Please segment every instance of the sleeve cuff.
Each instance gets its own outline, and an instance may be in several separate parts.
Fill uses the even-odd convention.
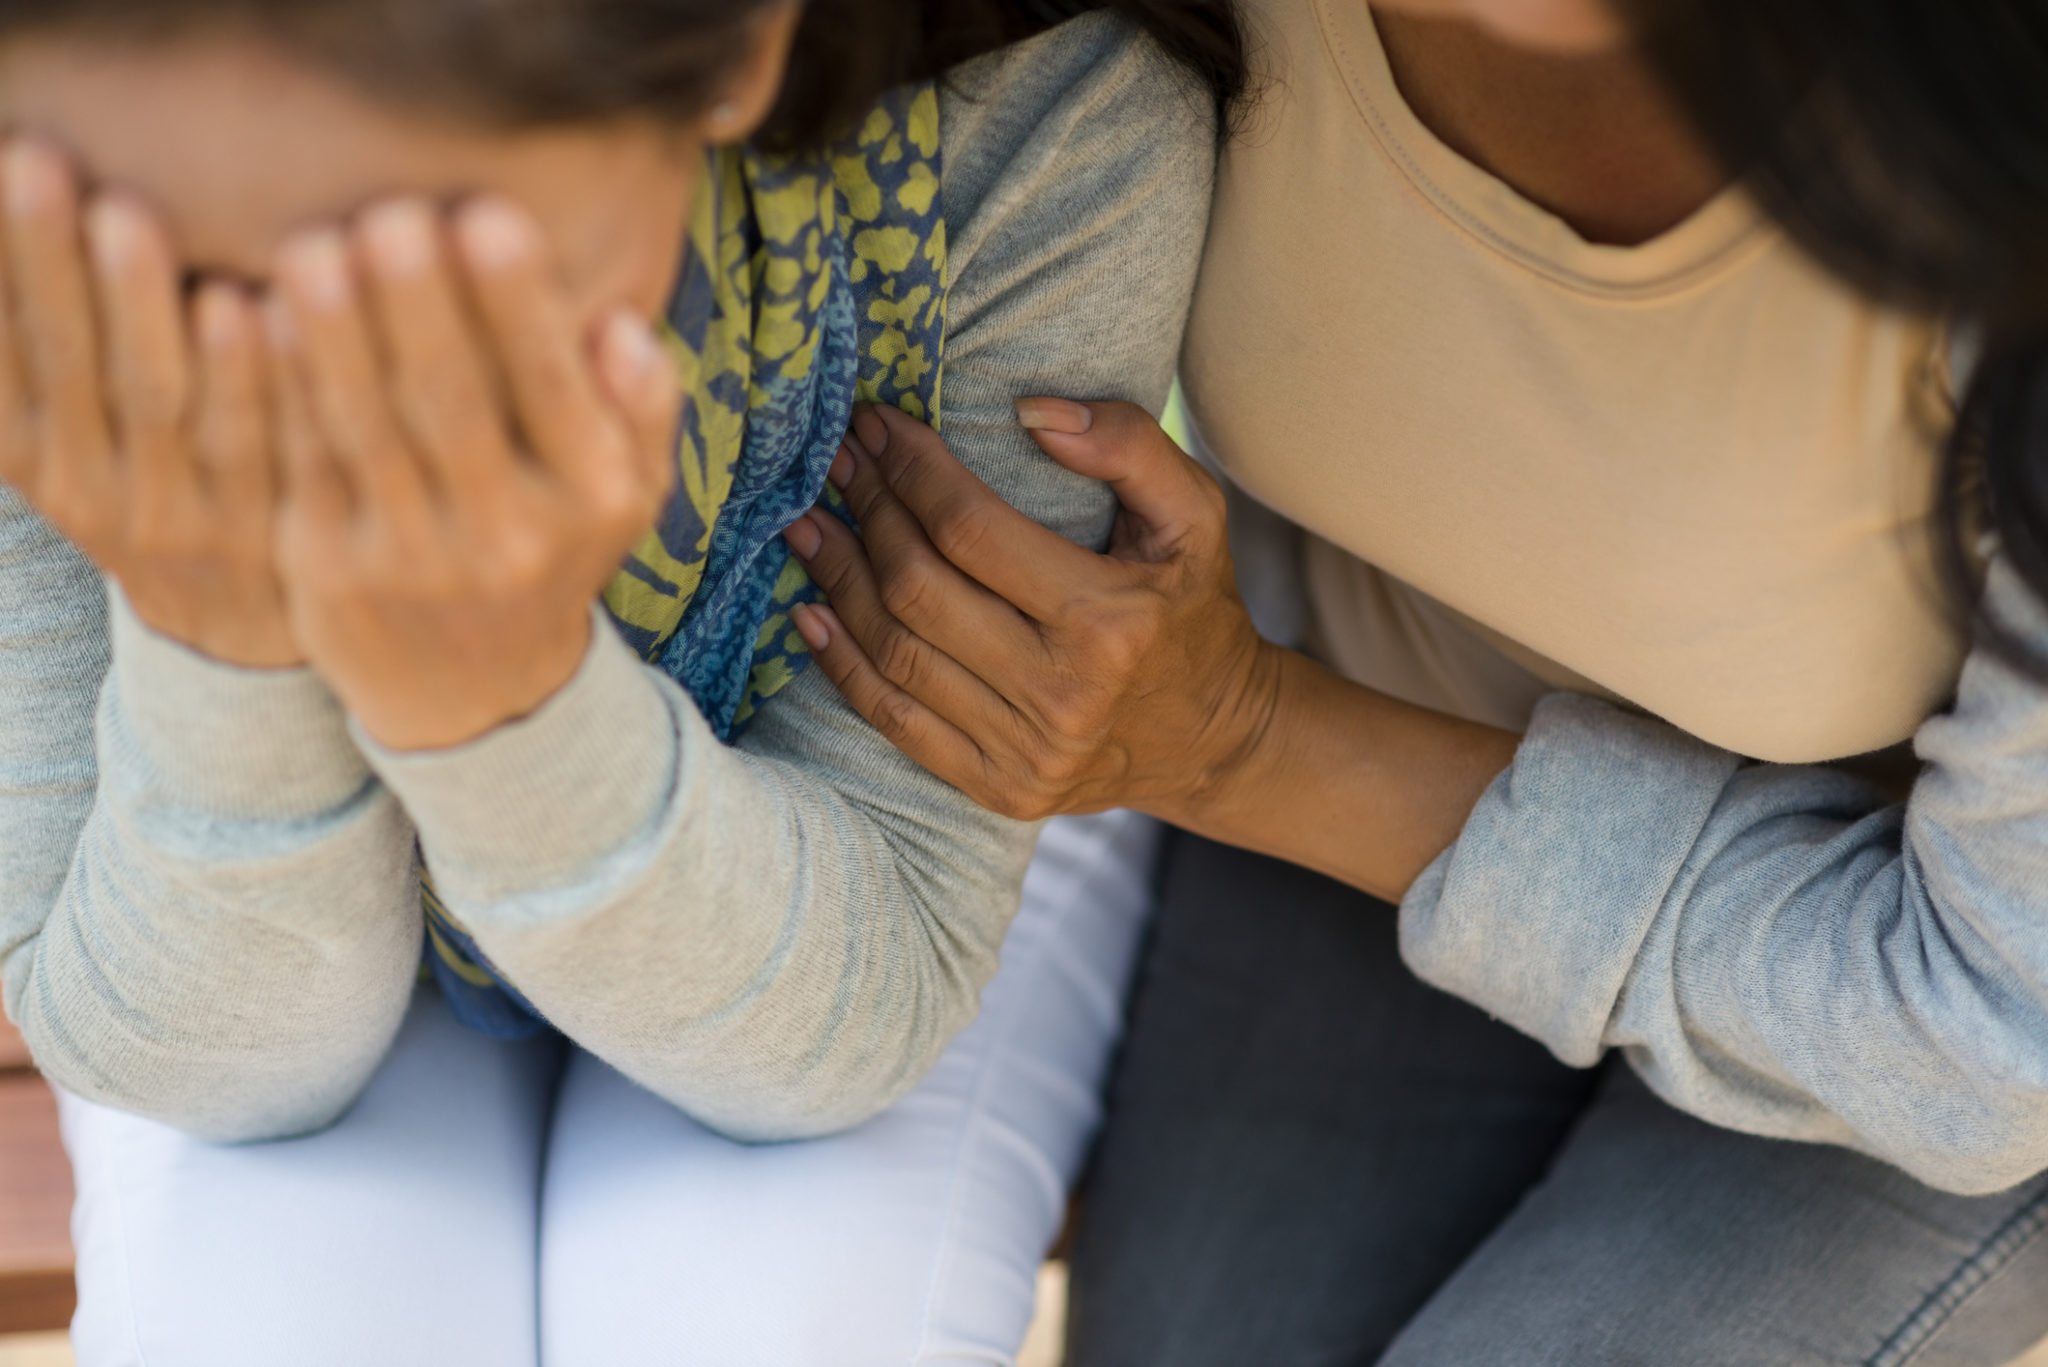
[[[176,803],[217,818],[287,822],[310,819],[348,802],[371,780],[370,768],[350,736],[344,711],[327,686],[309,669],[251,670],[214,661],[149,628],[135,614],[117,585],[109,581],[112,690],[117,736],[139,755]]]
[[[1423,872],[1402,903],[1400,923],[1402,955],[1419,977],[1476,1005],[1544,1043],[1567,1065],[1589,1066],[1600,1058],[1607,1027],[1645,937],[1683,869],[1705,823],[1740,760],[1657,722],[1585,697],[1559,694],[1540,704],[1513,766],[1490,786],[1454,846]]]
[[[357,728],[356,741],[414,820],[438,887],[451,901],[470,907],[579,882],[591,866],[616,853],[646,831],[669,803],[679,765],[678,717],[659,684],[601,615],[593,626],[591,647],[573,678],[537,711],[461,746],[438,751],[400,752],[384,748]]]

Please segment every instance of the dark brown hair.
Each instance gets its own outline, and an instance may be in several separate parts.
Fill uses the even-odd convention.
[[[779,0],[0,0],[0,32],[85,27],[142,40],[207,29],[239,30],[281,42],[374,91],[512,124],[569,123],[640,113],[687,119],[717,98],[717,77],[753,24]],[[784,91],[763,136],[786,145],[814,141],[840,128],[892,85],[926,76],[1095,8],[1122,12],[1205,82],[1223,108],[1233,107],[1246,82],[1243,42],[1231,0],[811,0],[805,7]]]
[[[2048,0],[1618,0],[1649,55],[1731,168],[1746,173],[1763,202],[1816,259],[1867,294],[1915,309],[1946,314],[1974,332],[1978,360],[1940,471],[1947,568],[1960,601],[1976,598],[1969,551],[1977,531],[1989,531],[2028,586],[2048,601]],[[2048,678],[2048,649],[2020,639],[2007,623],[1980,617],[1981,632],[2001,652]]]

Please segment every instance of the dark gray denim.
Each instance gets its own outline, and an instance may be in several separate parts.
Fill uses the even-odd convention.
[[[1874,1159],[1840,1148],[1750,1137],[1709,1125],[1661,1103],[1623,1066],[1570,1070],[1525,1036],[1415,979],[1399,959],[1394,908],[1293,866],[1181,836],[1167,853],[1162,906],[1075,1245],[1070,1367],[1808,1367],[1997,1367],[2048,1333],[2048,1178],[1979,1198],[1941,1193]]]

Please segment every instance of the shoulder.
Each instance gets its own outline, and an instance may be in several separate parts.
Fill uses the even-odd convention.
[[[1076,17],[1040,35],[952,70],[939,87],[948,224],[957,248],[971,248],[975,226],[1003,219],[1050,187],[1068,207],[1087,203],[1099,214],[1117,200],[1156,203],[1167,214],[1205,218],[1215,165],[1215,114],[1208,92],[1195,77],[1128,21],[1104,10]]]

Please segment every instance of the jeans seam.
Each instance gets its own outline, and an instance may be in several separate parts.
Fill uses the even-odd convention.
[[[2036,1193],[2003,1221],[1957,1269],[1928,1295],[1867,1361],[1866,1367],[1905,1367],[1921,1354],[1936,1334],[1982,1288],[2048,1227],[2048,1188]]]

